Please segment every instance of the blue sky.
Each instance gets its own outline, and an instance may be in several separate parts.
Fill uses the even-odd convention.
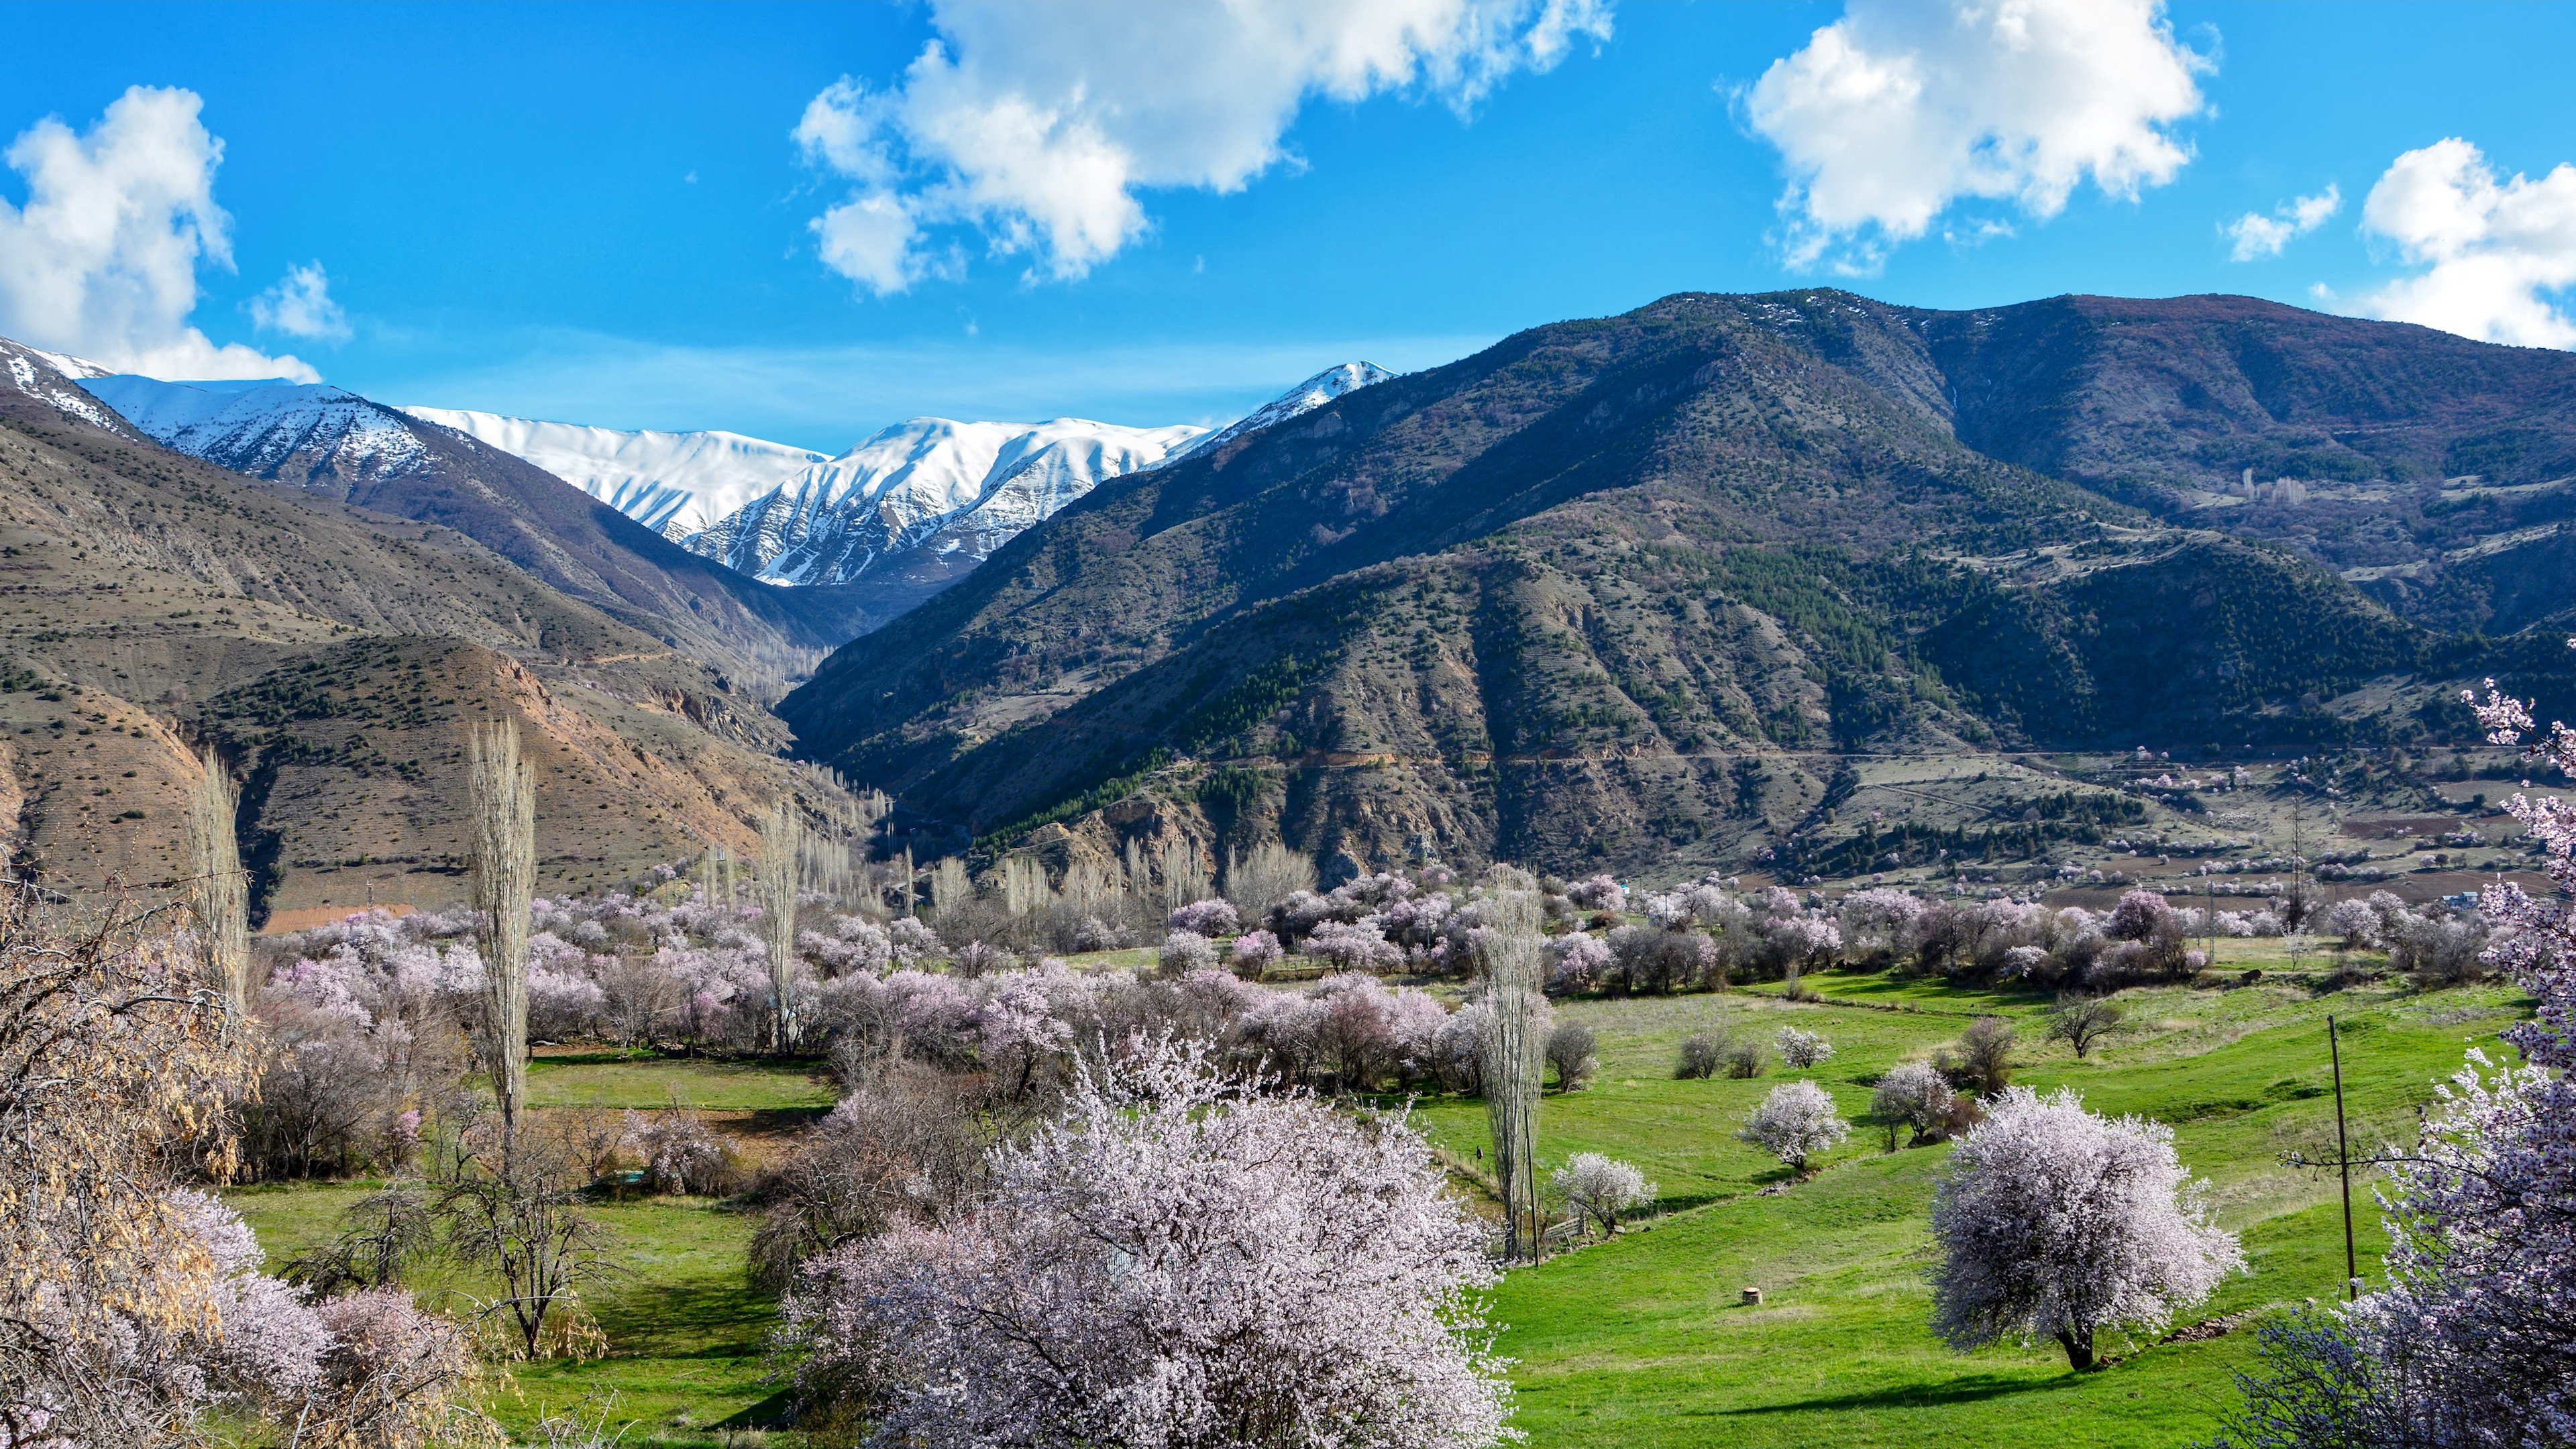
[[[2561,7],[2132,5],[2024,0],[1986,8],[1391,0],[1343,11],[1317,0],[1251,23],[1173,5],[985,11],[970,7],[16,6],[0,82],[0,135],[19,137],[0,184],[0,334],[166,375],[285,370],[281,356],[372,397],[629,427],[721,427],[834,452],[907,415],[1219,422],[1325,365],[1359,356],[1403,371],[1442,362],[1524,326],[1627,309],[1671,292],[1840,285],[1895,302],[1961,308],[2057,294],[2240,292],[2542,346],[2576,343],[2563,295],[2576,268],[2575,112],[2563,58],[2576,50],[2576,11]]]

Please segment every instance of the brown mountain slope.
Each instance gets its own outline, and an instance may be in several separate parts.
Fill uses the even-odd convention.
[[[2167,526],[2117,501],[1964,446],[1924,316],[1831,292],[1667,299],[1623,317],[1538,328],[1452,366],[1382,384],[1197,461],[1109,485],[1020,539],[951,591],[836,655],[780,707],[808,752],[988,836],[1170,832],[1240,841],[1275,829],[1302,846],[1382,862],[1413,851],[1629,868],[1756,861],[1831,830],[1833,785],[1853,758],[2151,737],[2203,745],[2318,742],[2436,725],[2391,714],[2425,693],[2374,696],[2361,721],[2325,702],[2424,666],[2428,639],[2293,553]]]
[[[784,736],[757,700],[740,698],[712,669],[535,579],[456,531],[376,514],[292,486],[260,482],[162,448],[53,395],[63,381],[14,348],[0,348],[0,556],[0,796],[17,856],[64,890],[169,879],[182,787],[210,741],[247,785],[240,826],[265,906],[283,909],[407,899],[438,904],[458,896],[455,755],[466,719],[519,717],[540,765],[542,874],[549,887],[624,879],[643,866],[692,854],[703,836],[748,846],[750,817],[792,779],[774,755]]]
[[[1979,451],[2092,486],[2184,524],[2282,543],[2335,570],[2402,613],[2434,627],[2506,633],[2550,612],[2531,601],[2563,575],[2557,538],[2576,509],[2576,357],[2562,351],[2494,346],[2419,327],[2323,315],[2245,297],[2201,296],[2151,301],[2073,296],[1972,313],[1911,313],[1954,403],[1958,436]]]

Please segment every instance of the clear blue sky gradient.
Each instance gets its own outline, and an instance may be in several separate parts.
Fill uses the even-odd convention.
[[[2405,271],[2358,235],[2360,201],[2398,153],[2456,134],[2510,175],[2576,160],[2576,8],[2174,5],[2175,30],[2220,63],[2201,83],[2214,109],[2179,128],[2195,155],[2178,179],[2130,203],[2084,187],[2057,218],[2037,223],[1998,206],[1960,210],[2012,220],[2017,235],[1963,248],[1932,238],[1899,248],[1878,276],[1853,280],[1785,268],[1774,245],[1779,156],[1742,124],[1731,94],[1839,14],[1839,7],[1627,3],[1607,45],[1507,83],[1465,123],[1438,102],[1311,103],[1286,136],[1305,166],[1273,169],[1240,193],[1145,192],[1152,233],[1082,280],[1027,285],[1014,261],[974,259],[968,277],[873,300],[820,265],[806,222],[846,190],[802,165],[789,135],[808,100],[841,75],[888,83],[931,35],[926,12],[913,7],[13,6],[0,73],[0,136],[52,114],[83,130],[130,84],[188,87],[226,148],[215,196],[234,218],[237,273],[205,268],[194,322],[216,340],[293,349],[338,383],[380,398],[631,427],[725,428],[834,452],[904,416],[1089,417],[1131,424],[1224,420],[1326,364],[1361,356],[1400,370],[1437,364],[1527,325],[1623,310],[1678,290],[1753,291],[1831,282],[1899,303],[1962,308],[2079,291],[2137,296],[2239,291],[2309,306],[2314,283],[2351,298]],[[345,344],[295,345],[253,333],[246,303],[293,264],[321,260],[356,332]],[[2231,263],[2220,223],[2339,184],[2344,211],[2275,261]],[[20,179],[0,172],[0,195],[23,202]]]

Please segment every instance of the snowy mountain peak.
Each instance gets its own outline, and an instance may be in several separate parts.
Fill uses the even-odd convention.
[[[916,418],[883,430],[839,457],[817,463],[700,533],[681,540],[686,548],[777,583],[845,583],[892,556],[926,548],[945,566],[972,566],[1015,535],[1108,479],[1149,466],[1204,432],[1195,427],[1130,428],[1070,418],[1023,424]]]
[[[425,450],[401,413],[328,384],[303,384],[284,379],[175,382],[121,374],[84,379],[81,385],[144,434],[172,448],[237,471],[264,475],[298,453],[325,456],[354,477],[389,477],[418,464]]]
[[[828,461],[826,454],[723,431],[628,431],[423,406],[401,407],[408,416],[457,430],[561,478],[642,523],[675,539],[702,531],[803,470]]]
[[[1396,374],[1367,361],[1351,361],[1320,371],[1235,423],[1201,437],[1162,460],[1161,467],[1215,451],[1236,438],[1284,423],[1333,401],[1350,392],[1393,378]]]
[[[80,380],[102,375],[104,370],[85,360],[0,339],[0,374],[15,391],[52,407],[58,414],[69,416],[105,430],[131,437],[132,431],[108,408],[103,406],[79,385]]]

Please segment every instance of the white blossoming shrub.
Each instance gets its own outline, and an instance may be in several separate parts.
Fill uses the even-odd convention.
[[[1208,938],[1238,934],[1240,922],[1234,905],[1222,898],[1197,901],[1180,907],[1170,912],[1167,924],[1169,931],[1184,932]]]
[[[2098,1334],[2120,1328],[2160,1329],[2178,1312],[2204,1303],[2223,1277],[2244,1267],[2237,1238],[2208,1221],[2205,1182],[2192,1180],[2174,1152],[2171,1128],[2136,1117],[2113,1119],[2088,1111],[2070,1088],[2044,1098],[2016,1086],[1988,1104],[1986,1119],[1961,1139],[1933,1201],[1932,1226],[1940,1260],[1933,1272],[1935,1333],[1963,1352],[2006,1337],[2055,1339],[2079,1372],[2094,1365]]]
[[[1475,1295],[1494,1280],[1481,1228],[1446,1191],[1442,1166],[1401,1117],[1354,1119],[1301,1094],[1259,1095],[1221,1076],[1200,1047],[1141,1044],[1077,1078],[1059,1119],[991,1153],[992,1186],[971,1210],[941,1227],[907,1221],[811,1261],[783,1308],[783,1343],[800,1355],[795,1381],[811,1412],[850,1414],[871,1441],[933,1448],[1011,1443],[1180,1445],[1241,1442],[1248,1423],[1268,1442],[1481,1449],[1506,1439],[1509,1388]]]
[[[1929,1063],[1915,1061],[1900,1063],[1883,1074],[1875,1085],[1871,1113],[1890,1128],[1892,1149],[1894,1128],[1900,1125],[1909,1128],[1916,1143],[1929,1139],[1948,1121],[1957,1098],[1943,1074]]]
[[[1774,1044],[1784,1066],[1796,1069],[1812,1068],[1830,1060],[1835,1052],[1830,1040],[1819,1034],[1784,1025],[1775,1035]]]
[[[1552,1185],[1565,1199],[1571,1214],[1588,1230],[1596,1225],[1605,1237],[1616,1232],[1620,1216],[1629,1208],[1654,1199],[1657,1189],[1635,1166],[1593,1152],[1576,1153],[1565,1166],[1552,1172]]]
[[[1178,977],[1197,971],[1214,969],[1217,958],[1216,947],[1206,936],[1175,928],[1166,938],[1159,953],[1159,966],[1167,977]]]
[[[1849,1129],[1828,1093],[1814,1082],[1801,1080],[1776,1087],[1747,1117],[1736,1137],[1771,1153],[1799,1173],[1804,1173],[1811,1158],[1838,1145],[1847,1137]]]

